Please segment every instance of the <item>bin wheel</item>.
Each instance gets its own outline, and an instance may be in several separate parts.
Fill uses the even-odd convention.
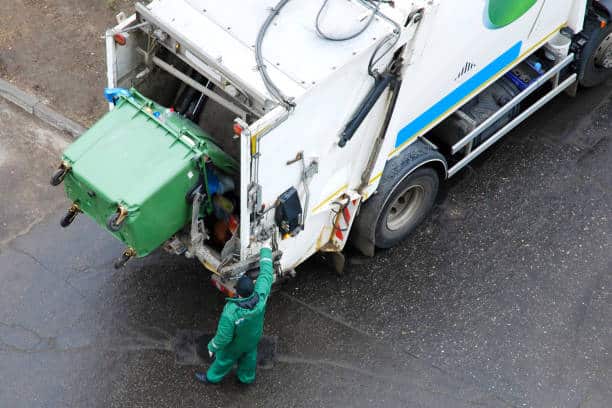
[[[118,270],[119,269],[123,268],[131,258],[131,256],[126,255],[128,254],[123,253],[114,263],[114,268]]]
[[[116,232],[120,230],[124,224],[125,218],[118,223],[117,222],[120,216],[120,212],[116,212],[110,216],[107,222],[107,226],[111,231]]]
[[[61,227],[65,228],[72,224],[72,223],[76,218],[78,214],[78,211],[75,211],[69,210],[61,220],[60,223]]]
[[[57,169],[51,178],[50,183],[52,186],[56,186],[60,185],[63,181],[69,170],[64,167],[62,167]]]
[[[124,267],[129,260],[137,255],[134,249],[131,248],[127,248],[122,254],[114,263],[114,268],[116,269],[120,269]]]

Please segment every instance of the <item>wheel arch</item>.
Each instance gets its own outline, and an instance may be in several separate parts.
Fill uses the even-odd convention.
[[[361,207],[350,234],[350,243],[366,256],[373,256],[375,252],[375,231],[380,211],[386,204],[388,197],[383,197],[396,186],[416,171],[425,167],[430,167],[435,170],[442,181],[448,178],[448,165],[445,158],[431,142],[419,138],[396,156],[387,162],[377,190]],[[393,185],[389,185],[391,181]]]
[[[432,159],[427,162],[423,163],[416,168],[411,171],[412,172],[416,171],[418,168],[426,166],[431,167],[437,172],[441,180],[446,180],[448,177],[448,165],[443,156],[442,158],[438,158]]]
[[[607,13],[607,18],[612,18],[612,0],[593,0],[592,3],[595,8],[600,11]]]
[[[608,7],[612,8],[612,0],[608,0],[608,6],[604,9],[602,4],[594,1],[593,4],[598,4],[598,7],[594,7],[590,9],[589,16],[585,21],[584,28],[582,32],[575,37],[574,41],[577,54],[576,67],[578,74],[578,78],[580,85],[586,88],[596,87],[608,79],[612,74],[612,68],[596,66],[596,60],[598,48],[612,33],[612,26],[608,24],[602,25],[600,20],[605,18],[602,13],[611,14],[606,11]]]

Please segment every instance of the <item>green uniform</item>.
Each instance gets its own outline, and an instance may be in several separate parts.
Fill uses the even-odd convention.
[[[243,383],[252,383],[255,379],[257,356],[257,347],[263,333],[265,310],[273,279],[273,270],[272,251],[266,247],[260,250],[260,272],[255,284],[253,294],[247,298],[228,298],[219,322],[216,336],[208,343],[208,350],[215,353],[215,360],[205,375],[211,383],[219,383],[237,362],[238,366],[237,377]]]

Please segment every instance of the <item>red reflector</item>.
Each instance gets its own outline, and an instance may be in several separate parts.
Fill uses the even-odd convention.
[[[235,234],[238,229],[239,223],[239,222],[232,214],[229,218],[228,222],[228,226],[231,233],[234,234]]]
[[[344,237],[342,231],[340,229],[336,229],[335,236],[336,234],[336,236],[339,240],[343,240]]]
[[[233,126],[233,128],[234,134],[238,136],[242,134],[243,130],[243,129],[239,124],[235,123]]]
[[[118,34],[120,33],[113,35],[113,38],[116,43],[121,46],[125,46],[127,42],[127,41],[126,37],[122,34]]]
[[[227,296],[232,298],[236,296],[236,293],[220,283],[215,279],[211,277],[211,284],[217,288],[220,291]]]
[[[600,25],[601,28],[603,29],[607,27],[607,21],[605,20],[601,20]]]
[[[350,212],[347,207],[344,207],[343,212],[344,219],[347,225],[349,224],[350,220]]]

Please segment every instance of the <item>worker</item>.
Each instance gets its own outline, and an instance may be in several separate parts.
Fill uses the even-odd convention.
[[[238,364],[237,375],[239,383],[250,384],[255,380],[257,360],[257,348],[263,332],[265,310],[273,279],[273,268],[272,251],[268,248],[262,248],[260,252],[259,273],[255,283],[250,277],[245,274],[238,280],[235,289],[238,297],[228,299],[221,316],[216,334],[208,344],[209,356],[215,359],[207,372],[196,372],[195,376],[198,381],[207,384],[215,384],[220,382],[231,370],[236,363]]]

